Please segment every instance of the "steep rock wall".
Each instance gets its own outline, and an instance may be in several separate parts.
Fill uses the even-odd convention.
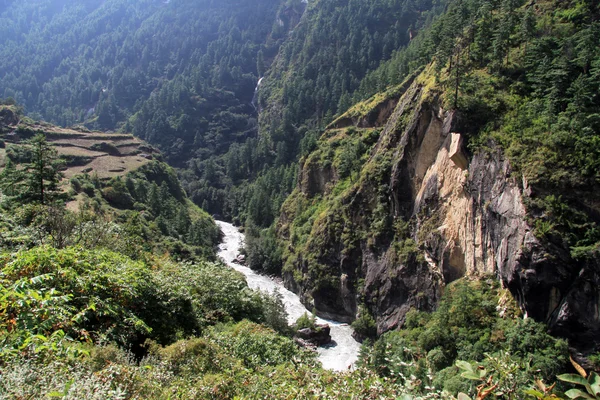
[[[524,178],[513,173],[509,162],[497,148],[469,156],[464,146],[465,137],[458,132],[455,115],[443,109],[436,93],[430,90],[424,74],[407,87],[401,98],[384,104],[396,106],[386,120],[370,119],[373,126],[382,129],[379,138],[368,153],[359,175],[345,190],[334,190],[342,185],[334,166],[305,163],[299,188],[285,204],[277,231],[287,247],[284,277],[287,286],[299,293],[304,301],[322,316],[348,321],[354,319],[361,303],[375,316],[379,333],[401,326],[410,308],[429,310],[434,309],[446,284],[462,277],[482,278],[494,276],[500,279],[518,301],[526,315],[548,323],[554,333],[570,338],[575,347],[594,348],[599,332],[599,269],[597,260],[578,263],[571,259],[568,251],[538,240],[530,228],[526,205],[531,189]],[[295,220],[306,217],[306,202],[318,210],[302,227],[311,231],[305,239],[296,240]],[[351,119],[342,117],[332,129],[344,128]],[[367,119],[354,117],[352,122],[364,124]]]

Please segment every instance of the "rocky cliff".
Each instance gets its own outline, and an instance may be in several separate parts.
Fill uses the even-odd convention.
[[[426,71],[402,85],[354,107],[333,123],[320,139],[319,149],[303,160],[298,187],[283,206],[277,231],[285,246],[284,278],[287,286],[301,294],[302,299],[322,316],[348,321],[354,320],[358,312],[368,312],[375,316],[379,333],[402,326],[407,310],[414,308],[429,310],[434,309],[447,283],[463,277],[478,278],[496,277],[509,289],[526,315],[547,323],[554,333],[569,338],[575,347],[588,351],[596,345],[600,326],[598,306],[600,301],[598,257],[576,262],[567,250],[538,237],[531,225],[535,215],[527,205],[536,191],[523,175],[516,173],[500,148],[491,143],[471,154],[467,150],[469,127],[462,124],[460,115],[446,110],[431,75]],[[348,173],[348,154],[357,158]]]

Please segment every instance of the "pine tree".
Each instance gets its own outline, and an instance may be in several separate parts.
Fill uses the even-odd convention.
[[[162,206],[159,192],[159,188],[155,182],[153,182],[150,188],[148,195],[148,204],[151,210],[155,217],[160,216]]]
[[[176,228],[178,233],[183,236],[187,235],[190,229],[191,225],[191,220],[188,212],[185,206],[178,207],[179,208],[176,220]]]
[[[12,197],[17,201],[21,203],[32,203],[47,204],[53,201],[59,193],[58,185],[63,175],[60,170],[63,164],[62,160],[59,160],[57,151],[48,143],[44,134],[39,131],[34,137],[25,144],[16,146],[22,147],[24,151],[29,151],[31,155],[29,162],[21,163],[17,166],[10,162],[0,176],[0,185],[4,194]]]
[[[521,21],[520,32],[521,39],[525,45],[525,49],[528,42],[534,36],[536,28],[536,24],[535,15],[532,7],[529,7],[525,13]]]
[[[257,55],[257,68],[258,76],[261,77],[264,75],[265,71],[265,64],[263,52],[264,51],[260,50],[259,51]]]

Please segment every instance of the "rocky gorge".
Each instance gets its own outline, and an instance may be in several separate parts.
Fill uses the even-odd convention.
[[[571,344],[584,351],[596,346],[600,327],[598,279],[598,257],[582,262],[574,259],[566,248],[537,234],[533,225],[537,211],[529,205],[540,189],[529,183],[524,174],[515,171],[501,149],[492,142],[472,152],[467,146],[470,130],[459,112],[444,110],[441,94],[431,85],[431,73],[425,70],[398,87],[351,109],[331,124],[320,139],[318,149],[303,160],[297,188],[284,204],[277,230],[286,247],[284,273],[285,285],[299,294],[306,306],[315,308],[318,315],[349,322],[366,314],[374,316],[378,334],[401,327],[409,309],[434,310],[446,285],[460,278],[498,278],[516,299],[524,315],[547,323],[552,333],[571,339]],[[354,173],[342,177],[344,151],[353,144],[364,150]]]

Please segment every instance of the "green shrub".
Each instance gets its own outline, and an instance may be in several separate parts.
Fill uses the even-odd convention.
[[[150,334],[151,329],[134,310],[143,308],[144,299],[141,293],[150,293],[154,290],[149,268],[118,254],[105,251],[89,251],[78,248],[59,250],[48,247],[37,247],[32,250],[1,256],[2,272],[4,290],[8,290],[8,296],[3,296],[4,319],[17,321],[8,331],[23,332],[28,335],[48,335],[60,328],[71,337],[96,340],[102,335],[123,345],[130,343],[138,336]],[[17,346],[21,340],[15,337]]]
[[[95,193],[95,188],[94,184],[90,182],[87,182],[83,184],[81,188],[82,192],[86,194],[90,197],[94,197]]]
[[[513,369],[514,380],[505,380],[500,383],[508,387],[514,383],[522,390],[536,378],[553,381],[556,373],[565,369],[568,361],[568,350],[565,342],[549,335],[544,325],[531,320],[518,317],[513,304],[506,302],[506,292],[498,288],[498,284],[478,281],[459,280],[448,286],[436,311],[430,314],[416,311],[408,312],[403,330],[383,334],[370,348],[363,349],[360,363],[383,375],[405,382],[406,377],[413,375],[421,379],[421,384],[415,388],[415,393],[423,393],[429,384],[439,389],[444,389],[455,395],[460,391],[467,393],[477,385],[470,383],[462,384],[454,365],[457,360],[467,361],[485,368],[499,380],[503,370]],[[497,307],[500,301],[509,311],[502,318],[498,314]]]
[[[132,197],[123,185],[123,187],[120,186],[114,187],[109,186],[102,190],[102,195],[109,203],[115,207],[125,209],[129,209],[133,208],[134,201]]]
[[[121,155],[119,150],[114,144],[106,142],[102,142],[100,143],[94,143],[91,147],[90,145],[90,150],[91,150],[108,153],[110,155],[117,156]]]
[[[76,177],[73,177],[70,179],[70,183],[72,187],[76,192],[80,192],[82,188],[82,184],[80,180]]]
[[[359,316],[351,325],[354,330],[359,336],[361,338],[375,338],[377,334],[377,325],[375,320],[366,308],[361,308],[359,312]]]
[[[279,335],[274,331],[261,325],[246,320],[237,324],[218,328],[213,330],[209,335],[213,339],[230,354],[242,361],[245,367],[253,369],[263,368],[265,366],[274,366],[295,360],[306,362],[312,362],[316,356],[315,353],[307,351],[298,347],[292,339]]]
[[[295,324],[295,328],[298,330],[307,328],[310,329],[316,329],[316,318],[317,317],[312,314],[309,315],[306,311],[305,313],[296,320]]]
[[[60,329],[73,338],[92,341],[109,340],[126,347],[142,343],[145,338],[151,338],[162,344],[169,344],[180,338],[199,334],[209,325],[246,319],[268,324],[283,331],[287,328],[284,308],[279,298],[250,290],[242,275],[231,269],[213,263],[177,264],[167,261],[154,261],[152,268],[146,264],[109,251],[74,248],[59,250],[49,247],[38,247],[34,249],[1,256],[2,272],[0,276],[4,293],[0,307],[4,332],[13,332],[5,338],[19,347],[28,336],[49,335]]]

